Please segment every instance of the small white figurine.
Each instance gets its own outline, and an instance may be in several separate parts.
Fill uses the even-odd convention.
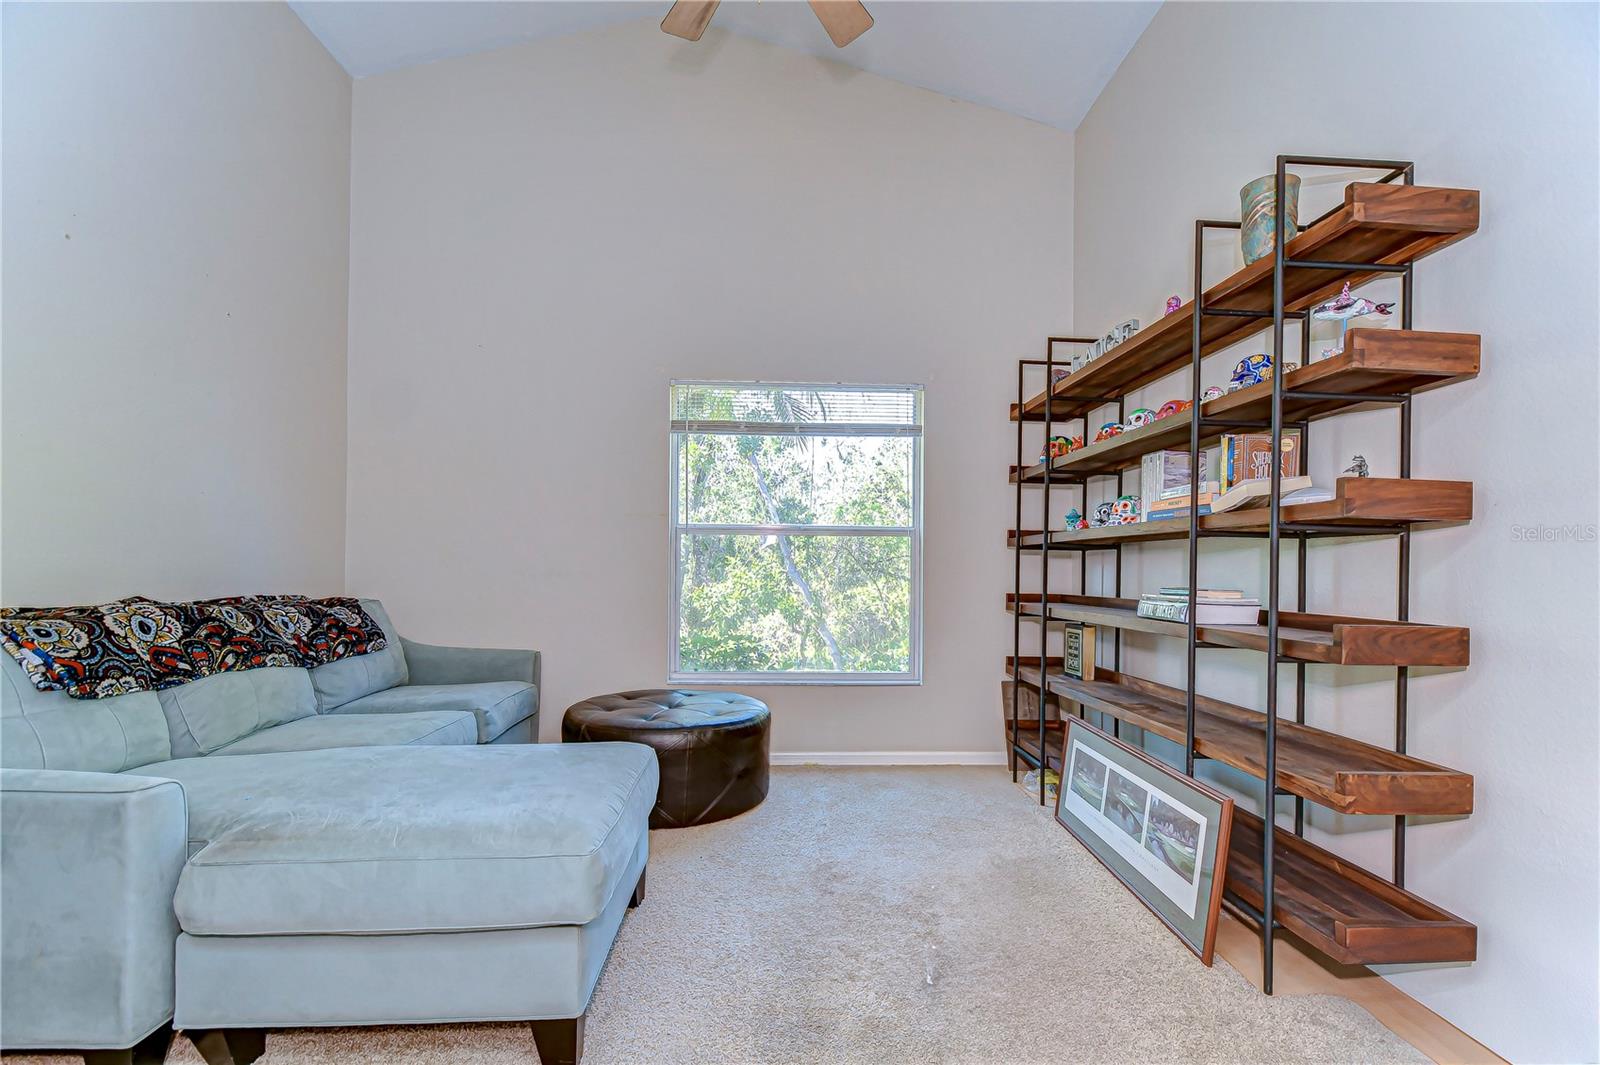
[[[1357,454],[1353,456],[1353,464],[1342,472],[1346,474],[1351,474],[1359,478],[1365,478],[1369,476],[1369,467],[1367,461],[1363,455]]]

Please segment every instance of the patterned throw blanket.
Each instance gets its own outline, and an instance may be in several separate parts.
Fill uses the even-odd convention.
[[[94,699],[168,688],[223,672],[274,666],[311,667],[385,648],[384,631],[353,597],[312,599],[302,596],[245,596],[186,603],[165,603],[138,596],[98,606],[0,609],[0,646],[20,663],[33,684],[41,691],[64,691],[73,698]]]

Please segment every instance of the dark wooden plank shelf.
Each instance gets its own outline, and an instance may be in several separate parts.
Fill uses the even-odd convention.
[[[1048,768],[1061,773],[1064,731],[1060,722],[1047,722],[1045,729],[1045,749]],[[1039,732],[1037,720],[1018,722],[1019,732],[1016,745],[1027,754],[1036,764],[1039,757]],[[1009,722],[1007,728],[1009,734]]]
[[[1346,477],[1337,479],[1334,500],[1283,506],[1280,513],[1280,528],[1290,534],[1299,526],[1336,526],[1352,535],[1391,534],[1401,528],[1470,521],[1472,515],[1473,483],[1396,478],[1364,478]],[[1185,517],[1075,530],[1056,530],[1048,534],[1050,550],[1069,550],[1120,543],[1186,539],[1189,523]],[[1267,535],[1270,510],[1264,505],[1201,516],[1198,526],[1204,535]],[[1024,550],[1041,550],[1046,534],[1038,530],[1024,530],[1021,546]],[[1015,533],[1008,532],[1007,547],[1015,546]]]
[[[1346,665],[1463,667],[1469,664],[1469,629],[1458,627],[1280,611],[1277,651],[1283,657],[1302,662]],[[1051,594],[1047,608],[1049,619],[1080,622],[1183,639],[1187,636],[1186,624],[1137,616],[1137,599]],[[1203,644],[1266,651],[1268,647],[1266,625],[1199,625],[1196,638]],[[1023,616],[1040,616],[1038,595],[1023,596]],[[1006,609],[1013,609],[1013,595],[1007,594]]]
[[[1346,814],[1467,815],[1473,810],[1473,780],[1471,775],[1282,718],[1277,727],[1277,788]],[[1047,681],[1048,689],[1059,697],[1071,700],[1182,745],[1185,737],[1185,691],[1140,678],[1101,669],[1090,683],[1052,672]],[[1260,778],[1264,776],[1265,715],[1251,709],[1196,695],[1196,752]],[[1037,666],[1022,669],[1025,682],[1038,685]]]
[[[1479,219],[1479,193],[1474,190],[1354,182],[1346,187],[1344,205],[1287,243],[1289,258],[1399,265],[1415,261],[1476,231]],[[1190,360],[1194,309],[1191,300],[1093,362],[1053,385],[1054,418],[1075,417],[1101,404],[1093,398],[1124,394],[1169,374]],[[1232,310],[1271,311],[1275,256],[1268,256],[1239,270],[1205,292],[1206,306]],[[1379,275],[1371,270],[1292,269],[1285,272],[1284,306],[1288,312],[1306,309],[1336,294],[1344,283],[1361,284]],[[1271,319],[1201,316],[1202,354],[1212,354],[1269,327]],[[1044,391],[1023,403],[1023,418],[1042,419],[1046,400]],[[1010,417],[1019,416],[1013,403]]]
[[[1279,923],[1328,956],[1346,964],[1469,962],[1476,958],[1476,926],[1283,829],[1274,834],[1275,895],[1274,915]],[[1259,912],[1262,900],[1262,819],[1235,807],[1225,888]]]
[[[1412,393],[1476,377],[1481,363],[1481,339],[1472,334],[1357,328],[1348,332],[1344,352],[1290,372],[1285,378],[1284,417],[1286,423],[1353,410],[1369,404],[1363,396]],[[1115,473],[1138,465],[1143,455],[1167,448],[1188,449],[1192,416],[1187,411],[1099,442],[1092,442],[1052,462],[1051,480]],[[1266,381],[1201,404],[1204,418],[1266,422],[1270,417],[1272,382]],[[1027,467],[1021,476],[1024,483],[1043,483],[1045,468],[1043,463]],[[1336,393],[1349,399],[1294,396],[1295,390]],[[1202,433],[1202,447],[1218,440],[1217,431]]]

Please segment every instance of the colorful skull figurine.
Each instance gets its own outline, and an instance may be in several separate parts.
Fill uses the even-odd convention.
[[[1206,388],[1202,395],[1202,401],[1207,402],[1220,397],[1227,393],[1221,386],[1214,385]]]
[[[1120,434],[1124,432],[1124,428],[1121,424],[1114,422],[1109,422],[1102,425],[1095,435],[1094,442],[1099,442]]]
[[[1065,515],[1064,522],[1064,527],[1068,530],[1077,530],[1087,528],[1087,523],[1080,513],[1077,508],[1073,508]]]
[[[1192,407],[1192,401],[1180,400],[1175,399],[1167,402],[1156,412],[1157,420],[1164,419],[1188,410]]]
[[[1049,438],[1047,450],[1049,457],[1056,458],[1065,456],[1070,449],[1070,440],[1064,436],[1053,436]]]
[[[1122,495],[1117,498],[1112,505],[1110,524],[1128,524],[1137,523],[1140,519],[1140,504],[1139,497],[1132,495]]]
[[[1267,353],[1256,353],[1239,361],[1230,380],[1231,383],[1242,388],[1254,385],[1270,379],[1272,375],[1272,356]]]
[[[1124,424],[1125,429],[1136,429],[1153,423],[1158,417],[1157,413],[1147,408],[1138,408],[1131,413]]]
[[[1113,504],[1109,502],[1102,502],[1096,506],[1093,518],[1090,523],[1090,527],[1102,527],[1112,523]]]

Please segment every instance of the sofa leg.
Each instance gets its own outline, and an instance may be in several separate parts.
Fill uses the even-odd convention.
[[[265,1052],[266,1030],[259,1028],[230,1028],[226,1029],[193,1030],[186,1033],[208,1065],[251,1065]]]
[[[641,874],[631,897],[629,904],[629,908],[636,908],[644,901],[646,888],[646,880],[647,868],[641,870]]]
[[[173,1036],[173,1030],[170,1024],[165,1024],[154,1031],[134,1047],[118,1050],[86,1050],[83,1055],[85,1065],[159,1065],[164,1062]]]
[[[538,1020],[530,1022],[533,1036],[542,1065],[577,1065],[582,1055],[585,1014],[575,1018],[552,1020]]]

